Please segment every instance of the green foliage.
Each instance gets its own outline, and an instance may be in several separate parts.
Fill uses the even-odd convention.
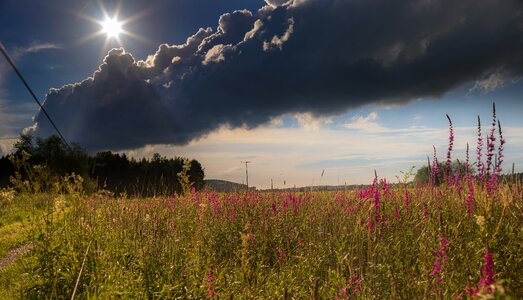
[[[189,177],[189,173],[191,168],[191,163],[188,159],[184,159],[183,162],[182,171],[177,174],[180,183],[182,188],[182,195],[187,195],[191,192],[192,184],[190,181]]]
[[[452,162],[450,175],[454,177],[458,174],[463,177],[467,172],[474,176],[476,170],[471,166],[467,166],[458,160],[454,160],[456,161]],[[430,179],[431,169],[432,168],[427,165],[418,169],[414,177],[413,182],[416,184],[424,184],[428,183]],[[435,175],[436,175],[436,181],[437,185],[441,184],[444,180],[446,171],[446,163],[438,162],[438,170]]]

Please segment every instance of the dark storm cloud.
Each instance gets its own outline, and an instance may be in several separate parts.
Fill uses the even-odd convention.
[[[239,11],[221,16],[217,30],[201,29],[184,44],[175,46],[163,45],[145,61],[137,61],[122,50],[112,50],[92,79],[51,91],[44,104],[68,137],[91,150],[133,148],[156,143],[183,144],[201,137],[222,125],[255,127],[285,113],[310,112],[316,115],[336,114],[369,103],[402,103],[421,97],[438,97],[463,84],[501,74],[509,79],[523,75],[523,2],[506,0],[419,1],[305,0],[283,1],[265,0],[269,4],[257,12]],[[41,134],[53,133],[42,116],[38,114],[36,131]]]

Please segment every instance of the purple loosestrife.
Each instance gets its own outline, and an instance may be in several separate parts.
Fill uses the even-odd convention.
[[[433,271],[432,269],[431,275],[435,276],[436,280],[437,284],[438,283],[442,282],[444,278],[442,273],[447,259],[447,254],[449,241],[448,241],[447,237],[443,236],[440,239],[440,246],[439,248],[434,250],[435,255],[436,255],[433,266]]]
[[[493,193],[498,187],[497,181],[498,177],[495,173],[492,173],[487,179],[486,190],[487,188],[487,195],[489,198],[493,197]]]
[[[466,153],[465,170],[465,177],[463,178],[469,179],[469,176],[471,172],[470,167],[469,147],[469,143],[467,143],[466,148]]]
[[[487,139],[487,166],[486,175],[489,179],[491,168],[494,172],[494,167],[492,161],[494,156],[495,146],[496,136],[495,138],[496,126],[496,116],[495,103],[493,103],[493,119],[492,126],[490,134]]]
[[[480,117],[478,114],[478,128],[477,147],[477,152],[476,150],[477,158],[477,164],[478,176],[483,176],[484,168],[482,160],[482,156],[483,142],[481,131],[481,124]]]
[[[493,294],[493,289],[491,285],[494,284],[495,280],[494,265],[493,254],[489,250],[487,245],[486,251],[483,256],[484,261],[481,270],[481,278],[479,283],[475,287],[467,286],[465,289],[468,295],[472,297],[476,295],[481,292],[482,294],[485,292],[489,294]]]
[[[340,289],[339,292],[338,297],[336,297],[336,300],[342,300],[351,299],[354,298],[350,296],[356,296],[360,295],[361,291],[361,286],[362,280],[357,278],[357,276],[353,275],[349,278],[348,285],[345,287]]]
[[[280,247],[280,248],[277,249],[278,255],[278,259],[281,261],[285,260],[286,256],[285,251],[284,249]]]
[[[500,123],[498,119],[498,127],[499,133],[500,143],[498,147],[498,156],[495,174],[499,176],[501,174],[502,170],[502,165],[504,156],[503,154],[504,146],[506,142],[506,141],[503,136],[501,124]]]
[[[380,191],[379,189],[375,189],[374,192],[374,196],[373,194],[375,213],[375,220],[377,225],[379,223],[381,218],[380,213],[380,209],[381,205],[380,200]]]
[[[405,192],[405,209],[408,211],[410,203],[410,196],[408,191],[406,189]]]
[[[453,185],[456,187],[458,191],[461,191],[462,188],[460,184],[461,182],[462,176],[460,168],[456,169],[454,178]]]
[[[466,208],[469,215],[473,214],[475,207],[475,195],[474,197],[475,192],[473,183],[471,177],[470,173],[468,176],[467,174],[468,193],[466,198],[465,201]]]
[[[487,249],[483,257],[484,258],[484,262],[481,270],[482,276],[480,280],[479,288],[482,289],[486,289],[487,293],[491,293],[493,292],[491,287],[490,287],[494,282],[494,266],[493,255],[490,251],[489,253],[488,246]]]
[[[387,182],[386,178],[385,178],[381,180],[380,181],[381,185],[382,183],[382,188],[384,192],[384,195],[390,194],[391,190],[391,184]]]
[[[428,211],[426,205],[424,205],[423,208],[422,213],[422,217],[423,221],[427,221],[425,220],[427,219],[429,214],[428,215]]]
[[[439,163],[438,162],[436,150],[435,146],[433,144],[433,149],[434,153],[433,160],[430,177],[432,186],[436,186],[437,181],[438,167]]]
[[[449,115],[447,114],[446,116],[449,122],[449,141],[447,154],[446,159],[446,174],[447,180],[451,180],[451,162],[452,164],[451,157],[451,153],[453,149],[454,139],[454,134],[452,121]]]
[[[208,285],[208,294],[209,298],[213,298],[217,297],[217,294],[214,289],[214,282],[216,279],[213,274],[213,273],[212,269],[209,274],[206,277],[206,278]]]

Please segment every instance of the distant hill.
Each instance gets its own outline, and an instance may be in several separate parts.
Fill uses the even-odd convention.
[[[228,181],[216,179],[206,179],[205,181],[204,179],[206,189],[211,190],[218,192],[231,192],[239,190],[244,190],[246,189],[246,185]],[[250,189],[255,189],[255,187],[250,187]]]
[[[316,191],[329,191],[346,190],[350,190],[355,189],[359,187],[366,186],[364,185],[340,185],[336,186],[326,185],[322,185],[320,186],[308,186],[298,187],[282,188],[274,189],[274,191],[279,191],[290,192],[297,191],[295,192]],[[263,191],[269,191],[272,189],[266,189]]]
[[[223,180],[215,179],[204,179],[206,189],[211,190],[218,192],[232,192],[246,189],[246,185],[238,183]],[[343,185],[335,186],[324,185],[320,186],[316,186],[294,187],[285,188],[273,189],[273,191],[287,192],[301,192],[314,190],[315,191],[327,191],[346,190],[350,190],[366,185]],[[252,190],[256,190],[256,187],[251,186],[250,189]],[[271,189],[263,189],[262,191],[271,191]]]

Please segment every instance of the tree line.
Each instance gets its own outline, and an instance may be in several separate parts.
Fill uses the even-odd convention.
[[[204,187],[204,169],[197,160],[191,160],[181,157],[167,158],[155,153],[151,159],[144,158],[137,160],[126,155],[107,151],[89,155],[78,145],[67,146],[58,136],[51,136],[47,138],[34,138],[29,135],[21,135],[19,140],[14,144],[14,153],[0,158],[0,187],[6,187],[10,186],[17,172],[22,179],[29,180],[34,173],[43,173],[45,169],[45,176],[40,176],[43,188],[62,177],[73,173],[82,177],[85,191],[91,192],[100,189],[108,190],[118,195],[123,194],[145,197],[159,195],[170,195],[174,193],[181,193],[187,188],[187,184],[198,190]]]

